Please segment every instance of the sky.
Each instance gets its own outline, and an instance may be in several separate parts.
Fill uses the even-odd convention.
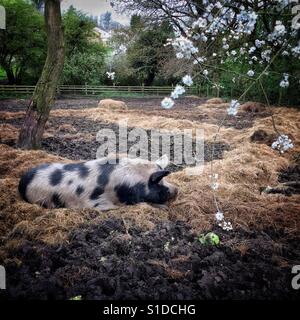
[[[80,10],[88,14],[88,15],[92,15],[97,16],[107,11],[113,12],[112,13],[112,19],[123,24],[128,24],[129,22],[129,18],[125,15],[118,15],[110,5],[110,1],[108,0],[63,0],[61,6],[62,6],[62,10],[66,10],[69,6],[73,5],[75,8]]]

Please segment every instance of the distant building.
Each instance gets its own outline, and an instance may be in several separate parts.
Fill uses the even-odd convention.
[[[103,43],[107,43],[111,36],[111,32],[109,31],[105,31],[97,27],[96,26],[93,30],[96,36],[96,38],[98,37],[100,43],[102,41]]]

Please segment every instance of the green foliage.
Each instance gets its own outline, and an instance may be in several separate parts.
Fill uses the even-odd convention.
[[[262,77],[261,81],[271,104],[279,104],[298,105],[300,101],[298,93],[299,91],[299,83],[292,78],[294,76],[300,76],[300,61],[294,61],[291,63],[290,57],[279,57],[274,65],[272,65],[269,72]],[[250,86],[252,82],[264,69],[260,66],[253,67],[243,60],[241,63],[232,60],[229,56],[224,62],[224,64],[215,66],[219,69],[214,72],[212,77],[215,82],[219,84],[221,88],[219,94],[222,97],[226,97],[230,99],[234,97],[236,98],[242,95],[245,90]],[[264,94],[259,84],[255,84],[241,100],[246,101],[252,100],[257,101],[266,102]],[[208,91],[214,97],[217,93],[212,84],[206,81],[202,78],[198,78],[195,83],[204,87],[203,94],[206,94],[207,90],[204,88],[208,87]],[[290,86],[287,88],[280,88],[279,84],[283,77],[284,72],[290,73],[291,77]],[[247,73],[251,68],[256,74],[251,78],[246,76]]]
[[[65,36],[66,56],[62,80],[63,84],[68,84],[81,85],[86,84],[93,85],[102,84],[104,80],[104,75],[105,57],[107,50],[101,42],[97,39],[93,29],[95,26],[94,22],[87,16],[73,7],[71,6],[63,17],[63,19],[65,30]]]
[[[66,84],[83,85],[83,84],[96,85],[102,84],[104,80],[104,66],[105,54],[106,50],[101,44],[97,43],[90,43],[85,50],[81,51],[77,50],[67,57],[66,58],[64,67],[62,83]]]
[[[151,85],[159,71],[160,62],[164,60],[165,56],[171,54],[169,53],[170,49],[168,48],[166,49],[164,45],[167,39],[170,35],[172,31],[170,25],[166,23],[163,23],[154,27],[145,28],[141,29],[136,37],[136,39],[133,43],[128,49],[128,59],[130,64],[132,68],[136,70],[138,78],[146,85]]]
[[[0,0],[0,4],[6,9],[6,17],[7,25],[5,30],[0,30],[0,65],[5,71],[8,79],[11,84],[18,83],[16,84],[27,83],[34,83],[37,81],[42,70],[46,55],[46,37],[44,29],[44,23],[43,16],[30,4],[21,0]]]
[[[218,245],[220,244],[220,240],[218,235],[212,232],[210,232],[205,235],[203,234],[199,235],[198,240],[202,245]]]
[[[82,300],[82,296],[80,295],[72,297],[68,300],[78,301]]]
[[[166,40],[174,33],[169,23],[164,22],[149,26],[143,20],[140,16],[133,15],[130,23],[130,27],[121,29],[115,31],[111,42],[112,48],[117,48],[124,44],[127,48],[127,52],[116,56],[113,62],[113,69],[116,73],[116,83],[124,85],[152,85],[159,77],[163,63],[173,55],[173,51],[165,47]]]
[[[89,47],[90,39],[94,37],[93,27],[95,27],[95,23],[86,15],[80,11],[75,9],[72,5],[67,11],[63,16],[63,20],[65,37],[65,44],[66,56],[72,55],[76,50],[81,52],[85,50],[87,45]]]
[[[31,4],[22,0],[0,0],[0,4],[5,7],[7,15],[7,30],[0,30],[0,55],[1,79],[7,77],[10,84],[36,84],[42,71],[46,56],[46,36],[44,28],[44,17],[36,8],[41,6],[41,1],[31,1]],[[70,7],[63,17],[65,33],[65,43],[66,57],[62,80],[66,84],[102,84],[104,80],[104,61],[107,50],[101,42],[97,39],[93,30],[95,26],[94,22],[82,12]]]

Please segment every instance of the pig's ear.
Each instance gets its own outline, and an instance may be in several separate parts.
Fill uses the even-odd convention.
[[[155,163],[161,167],[163,169],[165,169],[169,164],[169,160],[167,155],[166,154],[164,155],[157,160],[156,161]]]
[[[149,184],[156,184],[160,182],[163,178],[164,177],[170,174],[171,173],[170,171],[162,170],[160,171],[155,172],[152,174],[151,175],[149,179]]]

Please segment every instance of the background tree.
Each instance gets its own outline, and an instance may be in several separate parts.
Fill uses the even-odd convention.
[[[46,55],[46,35],[44,29],[44,23],[43,18],[41,15],[32,5],[21,0],[0,0],[0,5],[4,6],[6,10],[7,19],[7,25],[5,30],[0,30],[0,66],[5,70],[9,84],[20,84],[25,83],[35,84],[41,72]]]
[[[162,68],[165,62],[173,56],[169,49],[164,46],[167,40],[173,33],[171,26],[168,22],[157,23],[149,26],[144,19],[137,15],[132,15],[129,27],[120,29],[115,31],[110,44],[116,53],[115,55],[113,65],[116,72],[116,79],[118,83],[135,85],[139,85],[143,84],[148,85],[153,85],[157,81],[162,80],[162,84],[167,84],[169,79],[164,79],[160,78]],[[127,49],[125,51],[120,53],[118,51],[121,46]]]
[[[31,0],[30,2],[35,6],[37,10],[42,11],[44,9],[45,1],[46,0]]]
[[[41,141],[44,130],[55,95],[57,86],[63,69],[64,59],[64,38],[60,4],[60,0],[45,0],[45,20],[47,36],[47,58],[40,78],[34,91],[32,99],[28,107],[22,127],[19,136],[18,145],[23,148],[29,149],[41,147]]]
[[[107,49],[101,41],[98,34],[95,33],[94,29],[96,25],[92,19],[80,11],[71,6],[63,16],[63,22],[65,30],[65,46],[66,56],[62,79],[63,84],[73,84],[77,85],[92,84],[90,85],[102,84],[104,80],[105,66],[105,56],[107,52]]]
[[[182,47],[177,54],[181,65],[186,65],[186,73],[193,74],[195,83],[214,90],[214,94],[220,93],[223,97],[239,96],[243,94],[243,98],[265,101],[265,94],[269,97],[270,103],[278,103],[299,104],[299,95],[300,63],[299,56],[300,52],[299,29],[293,28],[292,20],[293,16],[292,9],[293,3],[289,1],[265,0],[260,1],[212,0],[185,0],[181,1],[165,0],[112,0],[113,6],[122,12],[141,15],[147,23],[154,25],[163,21],[168,21],[176,32],[174,40],[169,42],[171,48]],[[261,90],[260,86],[254,85],[247,89],[255,79],[255,75],[259,75],[276,54],[276,61],[271,63],[268,67],[268,73],[259,78],[264,87],[266,93]],[[289,85],[284,86],[286,82],[282,82],[286,73],[289,78]],[[186,54],[191,49],[196,50],[191,54]]]

